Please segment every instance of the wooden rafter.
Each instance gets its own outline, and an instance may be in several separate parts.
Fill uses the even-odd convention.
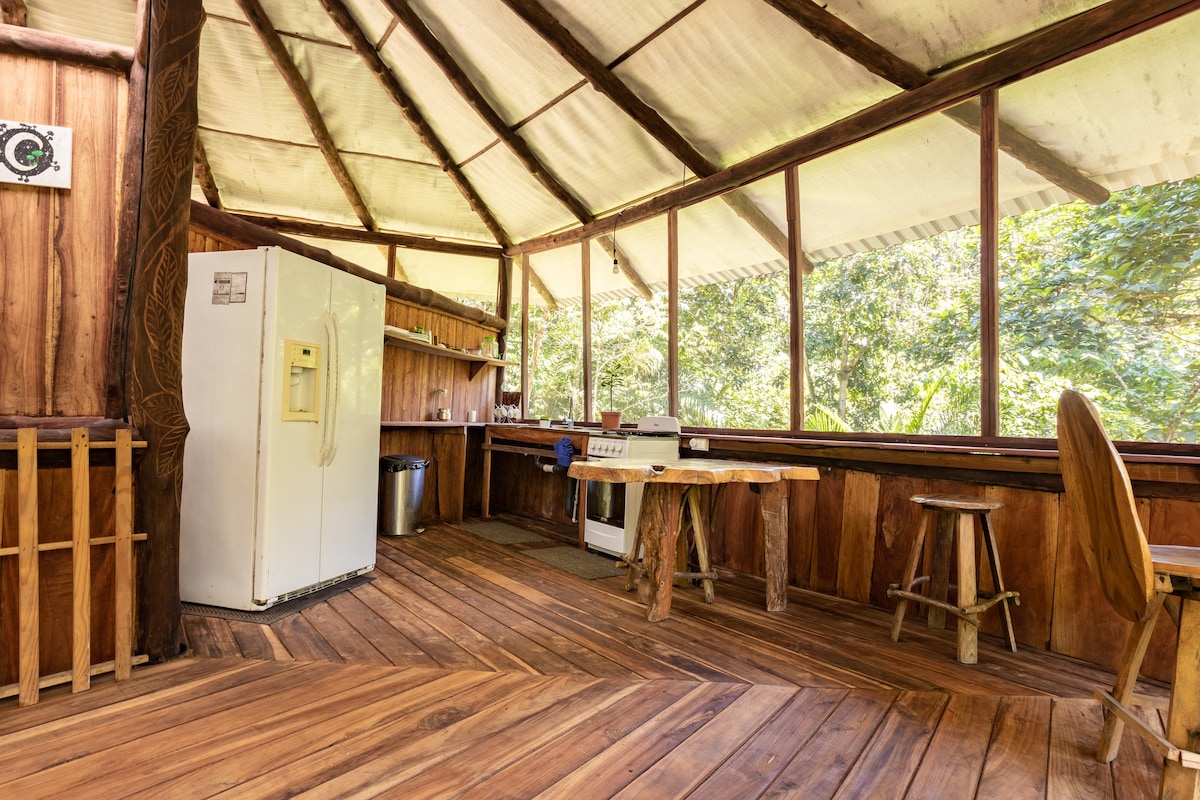
[[[25,27],[27,24],[27,12],[24,0],[0,0],[0,21],[4,24]]]
[[[429,289],[392,279],[335,255],[324,249],[257,224],[257,220],[218,211],[198,201],[191,202],[190,222],[198,228],[246,246],[275,246],[334,267],[348,273],[385,286],[388,295],[421,306],[446,312],[456,317],[491,327],[502,327],[504,323],[500,318],[473,307],[464,305]]]
[[[831,46],[878,76],[906,90],[917,89],[936,80],[918,66],[897,56],[811,0],[764,0],[817,38]],[[1103,203],[1110,197],[1107,189],[1087,178],[1056,155],[1012,126],[1001,121],[999,131],[999,148],[1025,166],[1071,194],[1093,204]],[[946,116],[975,133],[980,134],[979,103],[972,101],[943,111]]]
[[[641,99],[579,41],[536,0],[502,0],[506,5],[532,28],[597,90],[610,99],[695,174],[703,176],[715,172],[715,167],[655,110]]]
[[[978,60],[917,89],[907,91],[812,132],[681,187],[621,210],[623,224],[645,221],[675,208],[699,202],[783,169],[789,165],[803,163],[973,97],[987,87],[1027,77],[1082,56],[1200,9],[1200,0],[1110,0],[1105,4],[1032,34],[1000,52]],[[510,254],[527,254],[560,247],[601,233],[612,227],[615,214],[564,232],[530,239],[511,249]]]
[[[504,120],[468,77],[451,54],[405,0],[384,0],[385,4],[436,65],[460,96],[537,181],[544,188],[583,224],[596,218],[583,202],[554,176],[534,153],[526,142]],[[650,299],[651,293],[626,256],[620,259],[622,272],[645,299]],[[535,289],[542,285],[536,277],[532,282]]]
[[[376,225],[368,207],[346,166],[308,86],[262,6],[259,0],[237,0],[248,21],[263,43],[271,59],[292,92],[332,173],[343,191],[349,204],[366,230],[376,231]]]
[[[392,245],[408,249],[485,258],[497,258],[503,253],[501,248],[490,245],[445,241],[408,234],[400,234],[381,231],[366,232],[341,226],[275,217],[266,217],[244,214],[234,214],[249,222],[282,233],[328,239],[386,246]]]
[[[535,155],[524,140],[512,130],[464,72],[455,59],[405,0],[383,0],[384,4],[395,16],[442,72],[460,96],[514,154],[525,168],[547,191],[572,212],[580,222],[591,220],[593,216],[587,207],[555,177]]]
[[[195,138],[194,167],[194,174],[204,196],[210,206],[223,211],[223,207],[220,197],[219,192],[208,161],[207,154],[198,132]]]
[[[76,37],[52,33],[15,25],[0,26],[0,52],[26,54],[67,63],[100,68],[128,74],[133,60],[133,49],[129,47],[80,39]]]
[[[502,0],[506,5],[532,28],[597,90],[604,94],[690,170],[702,178],[715,173],[720,169],[696,149],[655,110],[642,100],[602,62],[579,41],[536,0]],[[786,234],[747,197],[737,190],[722,197],[738,215],[757,232],[782,256],[787,257]],[[805,267],[811,272],[811,263]]]
[[[342,0],[320,0],[331,19],[347,39],[355,53],[363,60],[370,72],[374,75],[423,143],[431,152],[444,172],[448,175],[470,207],[480,218],[501,247],[508,248],[512,243],[511,239],[469,181],[455,163],[449,152],[426,120],[413,99],[404,89],[372,43],[355,20]],[[557,302],[539,278],[534,285],[551,308],[557,308]]]

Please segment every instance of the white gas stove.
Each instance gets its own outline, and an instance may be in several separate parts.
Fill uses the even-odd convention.
[[[637,526],[644,484],[616,484],[592,481],[588,483],[585,528],[585,541],[588,547],[616,556],[624,556],[631,550]],[[587,451],[588,459],[609,458],[629,458],[674,461],[679,459],[680,430],[677,418],[664,416],[648,416],[641,419],[634,429],[604,430],[597,433],[589,433]]]

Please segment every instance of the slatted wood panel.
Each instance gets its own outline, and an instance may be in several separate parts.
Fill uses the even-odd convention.
[[[1112,767],[1097,764],[1089,752],[1101,725],[1098,706],[1087,694],[1110,674],[1030,650],[1014,655],[984,636],[980,646],[993,666],[965,667],[954,662],[954,634],[913,627],[898,646],[887,641],[890,616],[871,606],[794,590],[786,613],[770,615],[761,608],[762,582],[723,574],[716,605],[704,605],[698,589],[678,589],[672,618],[650,625],[618,578],[586,581],[445,525],[420,536],[379,542],[380,567],[373,581],[269,627],[189,616],[186,629],[199,657],[136,670],[133,683],[99,685],[84,695],[59,694],[33,709],[0,706],[0,797],[100,796],[198,798],[326,797],[469,798],[1009,798],[1141,798],[1153,794],[1158,766],[1147,750],[1127,746]]]
[[[119,681],[129,678],[134,658],[132,652],[134,568],[133,540],[146,538],[133,535],[132,458],[133,441],[129,429],[117,430],[115,442],[91,444],[86,428],[73,429],[70,443],[51,441],[39,442],[37,429],[25,428],[17,430],[16,546],[0,547],[0,557],[17,557],[16,592],[0,587],[0,595],[16,598],[16,627],[5,627],[5,644],[17,653],[17,683],[0,686],[0,698],[17,695],[21,706],[37,704],[42,688],[68,682],[76,692],[88,689],[92,675],[113,671]],[[67,549],[71,553],[70,625],[64,631],[70,635],[70,670],[48,673],[46,665],[54,662],[47,652],[53,648],[43,638],[43,620],[47,615],[41,607],[47,583],[41,576],[43,560]],[[58,541],[41,534],[38,452],[66,448],[71,449],[70,538]],[[100,621],[112,620],[113,659],[96,664],[92,648],[96,619],[92,610],[93,548],[111,545],[113,575],[106,582],[114,587],[114,615],[99,615]],[[115,451],[116,471],[113,537],[91,536],[91,474],[90,451],[95,446]],[[8,522],[0,503],[0,528]],[[0,535],[0,541],[11,541],[12,536]]]

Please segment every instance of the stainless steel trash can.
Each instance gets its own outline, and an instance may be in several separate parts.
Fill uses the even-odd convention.
[[[418,534],[424,530],[420,527],[425,471],[430,464],[429,460],[409,455],[389,455],[380,458],[379,524],[378,529],[380,534],[390,536],[402,536]]]

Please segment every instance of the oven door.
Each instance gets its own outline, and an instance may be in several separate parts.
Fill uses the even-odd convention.
[[[594,481],[589,481],[587,485],[587,519],[617,527],[624,527],[625,513],[626,484]]]

